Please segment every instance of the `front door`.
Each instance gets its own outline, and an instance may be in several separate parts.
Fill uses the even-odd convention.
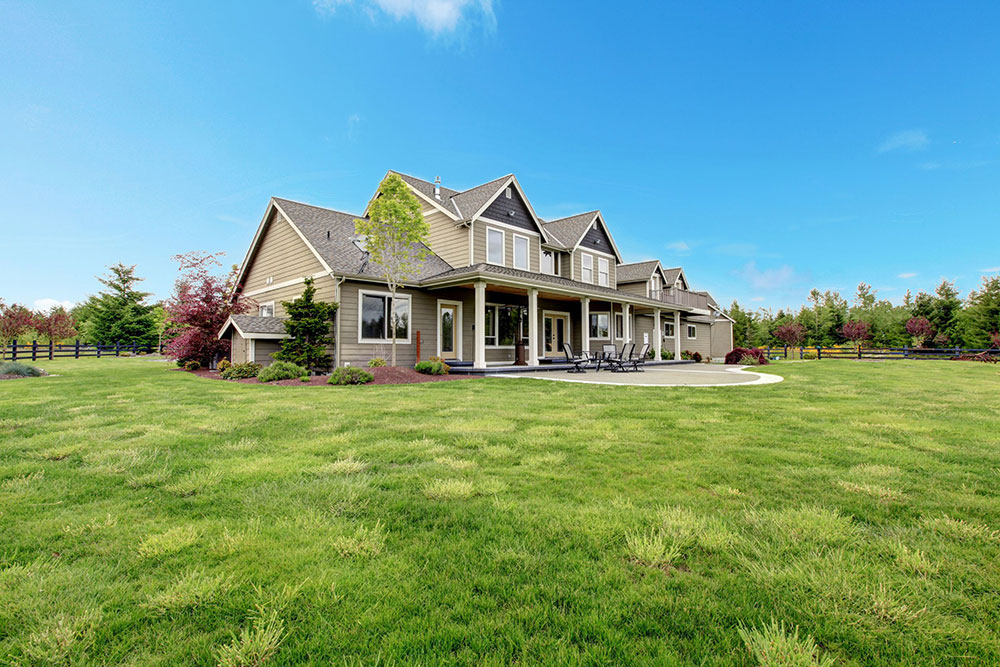
[[[568,339],[568,335],[569,319],[567,315],[561,314],[545,314],[543,318],[544,332],[544,356],[549,357],[561,356],[564,354],[563,345]]]
[[[459,317],[459,310],[460,306],[455,304],[440,304],[439,317],[439,326],[440,356],[445,359],[457,359],[458,355]]]

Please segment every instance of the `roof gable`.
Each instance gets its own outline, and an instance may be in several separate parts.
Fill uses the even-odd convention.
[[[650,279],[654,272],[658,272],[663,275],[661,266],[659,260],[651,260],[641,262],[621,264],[617,267],[616,276],[616,282],[620,284],[639,282],[644,282]]]
[[[582,246],[588,249],[613,254],[619,264],[623,261],[600,211],[595,211],[580,214],[548,222],[544,226],[545,230],[558,241],[558,245],[567,250],[574,250],[578,247]]]
[[[483,211],[479,217],[498,222],[503,222],[527,230],[541,233],[541,226],[535,220],[527,204],[518,189],[509,184],[502,187],[499,193]]]

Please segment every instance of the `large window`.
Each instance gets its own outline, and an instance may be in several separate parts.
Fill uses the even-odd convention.
[[[554,251],[544,250],[541,255],[541,272],[550,275],[557,275],[557,258],[555,255]]]
[[[515,234],[513,237],[513,264],[514,268],[525,270],[529,270],[529,238]]]
[[[595,339],[610,339],[609,322],[609,313],[604,312],[602,313],[590,313],[590,338]]]
[[[500,230],[492,228],[487,228],[487,262],[499,265],[504,265],[504,253],[505,233]]]
[[[359,337],[361,342],[386,342],[391,340],[393,326],[395,330],[397,342],[409,342],[410,302],[409,297],[398,296],[394,304],[392,297],[388,293],[368,292],[360,292],[360,333]]]
[[[581,281],[587,283],[593,283],[593,256],[589,254],[581,254]]]
[[[514,346],[519,338],[527,344],[529,335],[528,322],[528,312],[523,308],[518,306],[486,304],[486,314],[485,344],[490,347]]]
[[[600,286],[609,286],[609,261],[605,258],[598,258],[598,282]]]

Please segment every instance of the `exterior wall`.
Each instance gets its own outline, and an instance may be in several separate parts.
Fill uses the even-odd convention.
[[[681,330],[679,333],[681,337],[681,351],[687,350],[693,353],[698,352],[704,357],[712,356],[711,345],[711,331],[712,325],[705,322],[695,322],[686,320],[682,316],[681,323]],[[697,327],[696,335],[696,339],[690,339],[687,334],[687,327],[689,324]]]
[[[454,268],[469,266],[469,228],[463,225],[458,225],[442,212],[429,205],[425,205],[423,214],[430,228],[428,244],[431,250]]]
[[[719,318],[712,325],[711,357],[721,359],[733,348],[732,329],[732,322],[723,318]]]
[[[240,363],[245,363],[248,359],[248,341],[239,335],[235,330],[231,330],[230,334],[231,338],[230,361],[235,364]]]
[[[594,280],[592,284],[598,285],[598,279],[597,275],[598,267],[598,258],[604,256],[579,248],[572,252],[572,274],[565,276],[574,280],[582,282],[582,265],[581,254],[591,254],[594,258]],[[612,256],[605,257],[609,263],[609,287],[616,288],[616,259]]]
[[[256,339],[252,341],[254,349],[254,362],[266,366],[272,364],[272,354],[281,349],[281,341],[270,339]]]
[[[648,281],[644,282],[638,282],[619,284],[616,288],[627,293],[645,297],[647,296]]]
[[[259,304],[274,302],[274,317],[287,317],[282,305],[282,301],[291,301],[300,296],[304,288],[303,282],[299,280],[295,284],[269,289],[262,293],[249,297]],[[324,275],[314,279],[315,297],[316,301],[335,302],[335,280],[327,275]],[[248,314],[258,314],[254,311]]]
[[[267,278],[271,278],[271,285],[279,285],[286,282],[323,273],[325,268],[281,214],[275,211],[271,220],[267,223],[257,251],[250,259],[250,265],[245,273],[243,289],[244,295],[269,287]],[[272,300],[272,295],[276,295],[275,316],[283,316],[278,300],[282,299],[288,300],[287,294],[301,295],[301,284],[284,292],[273,291],[249,297],[259,302],[266,302]],[[330,286],[330,299],[332,299],[332,280]],[[319,278],[316,290],[320,289]]]
[[[492,224],[488,221],[480,219],[472,223],[473,247],[473,264],[486,263],[487,259],[486,247],[487,227],[492,226],[505,232],[504,247],[505,251],[504,266],[514,268],[513,253],[514,234],[518,234],[522,232],[500,225]],[[539,235],[526,232],[523,235],[529,238],[529,272],[540,273],[540,258],[541,240]]]
[[[603,252],[609,254],[613,253],[610,241],[601,224],[597,223],[596,229],[592,226],[584,235],[580,242],[581,248]]]
[[[511,194],[511,198],[507,198],[505,193],[501,192],[483,212],[480,217],[492,220],[505,222],[510,225],[525,230],[537,232],[539,231],[525,203],[512,183],[509,187]],[[467,216],[472,216],[476,211],[463,212]]]

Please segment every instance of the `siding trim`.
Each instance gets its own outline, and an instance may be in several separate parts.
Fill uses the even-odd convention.
[[[264,288],[259,289],[244,293],[243,297],[250,297],[266,293],[275,290],[280,289],[302,283],[304,282],[304,278],[299,278],[278,283],[272,284]],[[331,275],[327,272],[319,272],[310,277],[314,280]]]

